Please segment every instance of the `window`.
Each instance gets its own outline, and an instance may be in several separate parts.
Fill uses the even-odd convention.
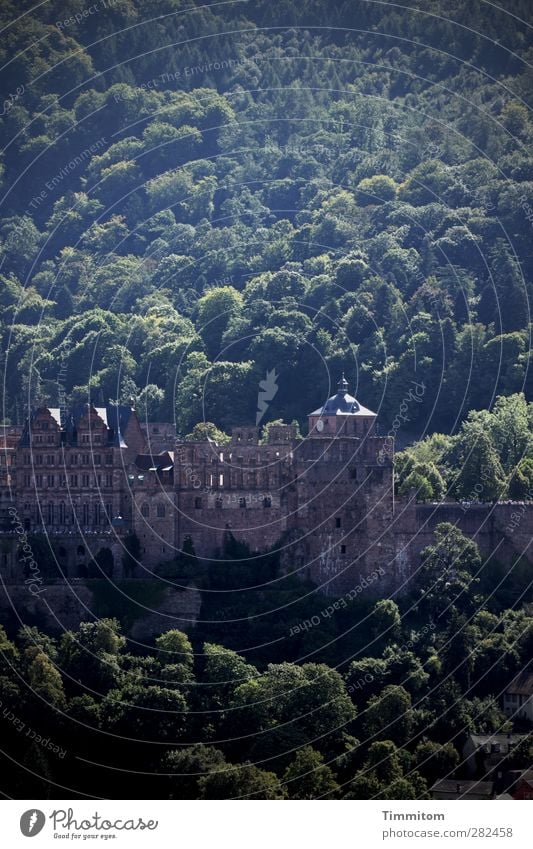
[[[87,433],[85,433],[81,435],[81,442],[84,444],[88,444],[90,440],[90,435]]]
[[[58,520],[60,525],[64,525],[65,523],[65,507],[64,503],[60,503],[58,506]]]
[[[82,487],[84,488],[88,488],[89,486],[89,475],[87,474],[83,474],[82,477]]]
[[[101,455],[99,454],[95,454],[94,457],[94,465],[101,465]]]
[[[141,507],[141,513],[143,517],[149,517],[150,513],[150,509],[148,504],[147,503],[143,503]]]
[[[77,548],[77,555],[80,556],[84,556],[85,554],[85,549],[83,545],[79,545]]]
[[[194,505],[195,509],[202,509],[202,498],[200,497],[196,497],[194,500]]]
[[[219,477],[219,487],[223,487],[224,485],[224,478],[223,474],[220,474]]]
[[[41,454],[35,456],[37,457],[35,459],[36,465],[42,465],[43,463],[43,455],[39,455]]]
[[[83,465],[88,465],[90,462],[90,455],[88,454],[83,454],[81,457],[81,461]]]
[[[272,501],[271,496],[265,496],[263,499],[263,507],[266,508],[270,508],[272,504]]]
[[[23,459],[24,464],[29,464],[30,462],[30,454],[25,454],[24,457],[24,461]]]
[[[73,487],[77,487],[78,485],[78,476],[77,474],[73,474],[72,476],[71,474],[71,486]]]
[[[24,485],[25,487],[29,487],[31,484],[31,477],[29,474],[25,474],[27,475],[24,475]]]
[[[93,512],[92,510],[93,516],[92,515],[93,522],[92,520],[93,525],[99,525],[100,523],[100,504],[97,502],[93,504]]]
[[[94,443],[96,444],[100,444],[101,442],[101,436],[99,435],[95,435],[94,438]]]
[[[165,517],[166,510],[165,509],[165,505],[159,504],[157,506],[157,515],[160,519],[161,518]]]
[[[335,526],[336,528],[340,528],[341,526],[341,519],[340,517],[336,517],[335,522]]]
[[[54,486],[54,475],[48,475],[47,478],[47,486],[53,488]]]
[[[106,454],[105,461],[106,465],[112,465],[113,463],[113,455],[111,454]]]
[[[85,526],[89,525],[90,519],[90,506],[88,503],[84,503],[82,507],[82,522],[84,526]]]
[[[53,434],[49,434],[47,437],[47,443],[52,444],[55,442],[55,438]]]
[[[341,554],[345,554],[346,552],[346,545],[342,544],[340,548]]]
[[[54,521],[54,505],[52,504],[48,504],[47,513],[47,521],[48,525],[53,525]]]
[[[112,487],[113,483],[113,478],[111,474],[106,474],[105,477],[105,486],[109,488]]]
[[[40,444],[43,442],[43,436],[41,435],[35,435],[34,438],[34,442]]]
[[[78,463],[78,455],[76,454],[72,454],[70,460],[71,458],[71,464],[73,465],[77,465]]]
[[[218,508],[222,508],[223,506],[223,500],[222,496],[217,496],[215,503],[215,506]]]
[[[350,471],[350,478],[353,480],[357,480],[357,468],[353,467]]]
[[[41,429],[44,430],[48,430],[49,427],[49,423],[47,422],[42,422],[41,425]]]
[[[42,487],[43,483],[43,476],[39,474],[37,474],[35,480],[37,488],[38,487]]]
[[[112,505],[111,503],[106,503],[105,506],[105,513],[108,520],[111,521],[113,512]]]
[[[240,497],[239,500],[239,507],[241,508],[245,508],[246,506],[246,501],[244,497]]]
[[[47,455],[46,458],[46,463],[51,466],[55,465],[55,455]]]

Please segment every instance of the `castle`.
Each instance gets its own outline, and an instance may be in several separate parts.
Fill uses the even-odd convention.
[[[199,560],[222,559],[229,535],[246,544],[252,554],[278,550],[282,567],[314,582],[325,595],[342,595],[360,586],[380,597],[404,590],[425,546],[431,543],[435,524],[449,520],[478,542],[486,556],[497,550],[498,560],[510,566],[522,556],[527,559],[533,512],[529,505],[521,505],[519,523],[513,505],[416,504],[414,498],[397,500],[394,493],[394,438],[377,434],[376,415],[350,395],[343,375],[335,394],[308,416],[308,435],[302,438],[293,425],[270,424],[261,439],[259,427],[234,427],[229,444],[219,445],[209,438],[197,442],[176,440],[171,424],[141,424],[132,405],[97,407],[86,403],[68,412],[43,406],[33,412],[20,433],[12,428],[3,437],[4,476],[0,479],[0,567],[5,582],[15,584],[24,580],[20,559],[20,540],[42,536],[56,565],[56,578],[79,579],[107,574],[118,580],[124,577],[151,577],[161,564],[173,560],[185,545]]]

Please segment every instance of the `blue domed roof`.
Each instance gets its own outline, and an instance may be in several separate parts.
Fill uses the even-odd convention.
[[[348,384],[343,374],[338,384],[338,390],[336,394],[330,397],[322,407],[309,414],[315,416],[327,415],[331,416],[338,415],[352,415],[376,417],[375,413],[364,407],[352,396],[348,392]]]

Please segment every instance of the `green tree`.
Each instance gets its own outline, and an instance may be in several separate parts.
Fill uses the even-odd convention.
[[[229,766],[223,771],[213,771],[201,777],[198,782],[201,799],[247,799],[280,800],[286,798],[285,791],[275,774],[261,769],[248,762],[235,766]]]
[[[533,460],[528,458],[520,461],[513,471],[509,480],[508,491],[510,498],[514,500],[531,500],[533,497]]]
[[[423,740],[418,743],[413,756],[414,763],[418,772],[427,780],[429,787],[438,779],[452,775],[460,760],[459,755],[453,744],[449,742],[440,744],[431,740]]]
[[[379,696],[372,697],[369,701],[366,712],[366,718],[364,723],[365,731],[368,737],[383,736],[401,746],[409,741],[414,727],[414,718],[411,701],[411,697],[404,687],[397,685],[387,685]]]
[[[322,755],[310,746],[305,746],[297,752],[294,759],[283,774],[283,781],[289,798],[296,800],[308,800],[322,798],[334,798],[339,788],[332,771],[329,766],[324,765]]]
[[[197,307],[197,328],[205,344],[209,356],[212,360],[222,355],[221,346],[222,337],[233,317],[239,314],[242,308],[242,295],[231,286],[213,287],[199,299]]]
[[[163,758],[161,764],[161,771],[168,775],[165,794],[167,798],[178,799],[198,799],[200,795],[199,780],[209,773],[227,768],[227,764],[224,755],[220,750],[202,743],[194,743],[194,744],[170,751]]]
[[[421,600],[421,606],[426,609],[433,615],[437,615],[454,604],[465,608],[474,603],[471,589],[474,577],[481,565],[481,558],[477,544],[464,535],[460,530],[450,523],[441,523],[435,527],[434,537],[435,543],[423,550],[421,557],[422,563],[415,577],[415,586]]]
[[[234,651],[212,643],[205,643],[203,647],[205,688],[207,692],[206,701],[211,707],[222,708],[228,705],[236,688],[242,683],[255,679],[259,676],[258,670],[252,665],[248,663]]]
[[[375,176],[363,179],[357,186],[357,201],[360,206],[365,206],[375,204],[379,204],[391,201],[396,197],[397,189],[397,185],[392,178],[385,175],[375,175]]]
[[[170,629],[155,639],[159,660],[164,664],[177,664],[183,667],[188,673],[192,672],[194,664],[194,658],[193,649],[190,640],[186,634],[176,629]]]

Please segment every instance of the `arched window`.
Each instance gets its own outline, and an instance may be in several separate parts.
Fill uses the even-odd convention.
[[[157,517],[161,518],[165,517],[166,510],[165,509],[165,505],[161,504],[157,504]]]
[[[143,517],[149,517],[150,513],[150,509],[148,504],[147,503],[143,503],[141,507],[141,513]]]

